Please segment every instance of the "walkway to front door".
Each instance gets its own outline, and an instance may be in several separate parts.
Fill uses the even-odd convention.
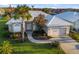
[[[32,22],[25,22],[25,26],[27,32],[29,30],[32,31],[33,30],[33,26]]]

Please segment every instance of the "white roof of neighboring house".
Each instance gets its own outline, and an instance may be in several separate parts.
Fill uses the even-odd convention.
[[[75,12],[71,11],[73,12],[66,12],[55,15],[61,18],[70,22],[74,22],[78,20],[79,20],[79,12]]]
[[[40,11],[29,11],[29,13],[33,16],[31,17],[36,17],[40,14],[47,16],[48,14],[44,12]]]
[[[53,16],[51,20],[47,25],[48,27],[55,26],[63,26],[68,25],[72,25],[72,24],[56,16]]]
[[[6,24],[8,25],[13,23],[17,23],[17,22],[21,23],[22,22],[21,18],[20,20],[16,19],[16,20],[13,18],[9,20]]]

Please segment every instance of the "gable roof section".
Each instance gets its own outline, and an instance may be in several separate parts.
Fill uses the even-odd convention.
[[[48,27],[55,26],[61,26],[72,25],[72,24],[56,16],[53,16],[53,17],[49,23],[47,25]]]
[[[17,22],[21,23],[23,21],[20,19],[18,20],[17,18],[16,20],[13,18],[9,20],[6,24],[8,25],[13,23],[17,23]]]
[[[70,22],[74,22],[78,20],[79,20],[79,12],[65,12],[63,13],[57,14],[56,16],[61,18]]]
[[[34,17],[36,17],[40,14],[44,15],[46,20],[49,22],[51,19],[52,17],[53,16],[42,11],[29,11],[29,13],[30,13],[32,17],[29,21],[33,21],[34,19]]]
[[[51,20],[53,16],[52,15],[48,15],[44,18],[48,21],[47,22],[48,24]]]

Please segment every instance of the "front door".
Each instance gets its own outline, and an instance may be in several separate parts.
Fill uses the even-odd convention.
[[[26,30],[32,30],[32,23],[31,22],[27,22],[26,25]]]

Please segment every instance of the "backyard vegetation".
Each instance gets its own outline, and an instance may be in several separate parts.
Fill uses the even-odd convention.
[[[58,47],[53,47],[52,44],[41,44],[31,43],[29,40],[28,42],[28,38],[27,40],[26,38],[24,42],[22,42],[18,40],[13,40],[9,38],[9,36],[7,36],[7,37],[5,36],[9,34],[10,35],[8,31],[7,30],[6,25],[5,24],[8,20],[4,18],[3,18],[1,19],[0,20],[0,50],[1,50],[3,42],[6,40],[10,41],[10,43],[12,46],[11,47],[13,48],[13,52],[11,53],[18,53],[16,54],[21,53],[31,53],[44,54],[60,54],[65,53]],[[1,53],[1,52],[0,51],[0,53]]]

